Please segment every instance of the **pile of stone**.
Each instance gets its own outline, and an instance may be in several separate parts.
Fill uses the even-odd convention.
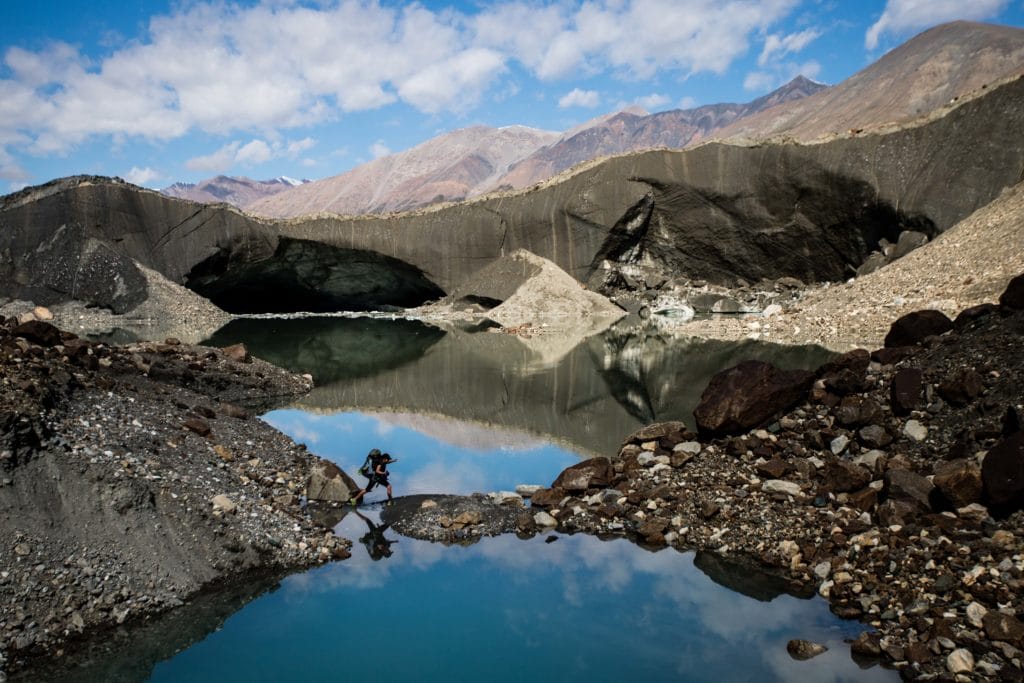
[[[311,473],[323,463],[262,421],[249,416],[309,391],[312,382],[251,357],[242,346],[224,349],[188,346],[171,339],[163,343],[111,346],[78,338],[34,317],[23,321],[0,319],[0,571],[0,653],[9,671],[21,669],[44,656],[69,652],[117,625],[138,623],[182,604],[199,592],[248,577],[347,557],[350,544],[307,518],[303,507]]]
[[[566,469],[551,486],[532,495],[532,514],[520,515],[519,532],[530,534],[545,528],[630,537],[645,546],[704,550],[753,558],[786,574],[796,586],[814,587],[841,617],[861,620],[870,626],[852,645],[854,654],[880,657],[909,677],[964,676],[1021,679],[1024,668],[1024,599],[1021,592],[1024,573],[1024,422],[1024,278],[1012,281],[998,304],[970,309],[953,321],[932,310],[911,314],[894,323],[883,349],[847,353],[813,373],[781,371],[760,362],[743,363],[714,377],[695,413],[697,433],[678,422],[649,425],[629,437],[615,459],[594,458]]]

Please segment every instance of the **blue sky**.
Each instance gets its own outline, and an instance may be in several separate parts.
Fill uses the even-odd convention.
[[[404,150],[438,134],[470,125],[522,125],[561,131],[599,115],[636,103],[651,111],[756,98],[800,73],[831,85],[845,79],[920,30],[958,17],[1024,27],[1023,0],[487,0],[400,2],[385,0],[349,0],[236,2],[111,0],[0,2],[0,193],[77,173],[116,175],[153,188],[223,173],[261,178],[283,175],[313,179],[335,175],[383,154]]]

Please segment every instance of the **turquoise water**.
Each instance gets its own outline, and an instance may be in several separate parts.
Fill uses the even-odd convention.
[[[694,566],[694,555],[667,550],[651,554],[623,540],[603,541],[587,536],[561,536],[551,544],[541,537],[526,541],[510,536],[486,539],[470,547],[445,547],[401,537],[389,530],[384,534],[394,542],[392,556],[374,562],[357,541],[352,559],[286,578],[280,589],[249,604],[205,640],[154,668],[151,681],[304,681],[308,680],[447,681],[795,681],[855,681],[894,680],[894,673],[878,668],[863,671],[852,661],[842,639],[859,633],[858,625],[836,621],[822,600],[801,600],[784,594],[763,602],[723,588]],[[808,662],[793,661],[784,649],[789,638],[807,638],[829,645],[830,651]],[[366,532],[366,524],[351,513],[339,525],[339,531],[353,539]]]
[[[153,657],[142,681],[239,681],[867,681],[896,679],[891,670],[858,668],[842,639],[855,637],[864,626],[835,619],[822,599],[787,596],[778,581],[709,554],[646,551],[624,540],[605,541],[589,536],[548,535],[526,540],[507,535],[466,546],[445,546],[402,537],[379,523],[378,507],[333,512],[337,533],[354,541],[352,558],[291,576],[242,607],[216,605],[206,611],[200,636],[179,641],[182,653]],[[245,342],[254,353],[293,370],[313,373],[318,388],[294,407],[269,413],[262,418],[353,474],[370,448],[379,448],[400,459],[391,468],[395,494],[484,492],[513,489],[517,483],[549,484],[564,467],[592,454],[612,454],[630,431],[655,420],[687,420],[711,374],[747,358],[770,360],[782,367],[815,367],[829,356],[823,350],[665,339],[620,329],[563,349],[532,345],[506,335],[438,329],[414,322],[361,319],[246,320],[223,329],[211,344]],[[806,663],[791,659],[784,646],[793,637],[828,644],[830,651]],[[390,552],[369,554],[382,538]],[[380,501],[385,493],[375,490],[367,499]]]

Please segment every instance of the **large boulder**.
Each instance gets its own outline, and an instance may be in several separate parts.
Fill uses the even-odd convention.
[[[1024,273],[1013,278],[1009,283],[1006,289],[1000,297],[999,301],[1000,305],[1006,308],[1017,310],[1024,310]]]
[[[333,463],[322,459],[311,467],[307,480],[307,497],[311,500],[317,500],[333,502],[346,502],[359,490],[359,486],[346,473]]]
[[[719,436],[740,433],[763,425],[779,412],[783,411],[804,399],[815,378],[814,373],[801,370],[784,371],[762,361],[745,361],[715,375],[704,392],[694,414],[699,431],[712,436]]]
[[[610,462],[607,458],[597,457],[580,462],[567,468],[560,473],[553,483],[552,488],[558,488],[568,491],[584,491],[591,488],[606,488],[610,483],[614,473]]]
[[[1005,513],[1010,513],[1024,507],[1024,432],[1018,432],[1001,441],[987,453],[982,464],[982,477],[985,496],[991,507]]]
[[[974,503],[980,502],[983,488],[981,473],[981,469],[974,460],[962,459],[957,459],[936,465],[932,482],[952,508],[958,509]]]
[[[953,321],[940,311],[931,309],[927,309],[906,314],[894,322],[884,340],[884,347],[914,346],[930,336],[942,334],[954,328]]]
[[[894,414],[900,416],[906,416],[920,404],[923,382],[923,374],[921,370],[916,368],[902,368],[894,376],[890,386],[890,404]]]

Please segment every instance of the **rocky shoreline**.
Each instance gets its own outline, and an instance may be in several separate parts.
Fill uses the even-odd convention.
[[[567,468],[547,489],[467,499],[464,510],[450,500],[404,512],[402,532],[430,540],[466,542],[508,530],[509,508],[515,510],[518,534],[560,532],[629,537],[648,548],[671,547],[753,559],[788,576],[795,590],[817,590],[841,618],[862,620],[868,627],[852,645],[854,655],[879,658],[909,679],[1022,680],[1024,544],[1024,394],[1024,275],[1013,280],[998,305],[984,305],[964,312],[954,322],[934,312],[908,315],[892,326],[885,348],[853,351],[813,373],[783,373],[759,364],[726,371],[713,380],[697,413],[700,434],[690,432],[682,423],[651,424],[629,437],[615,459],[595,458]]]
[[[0,362],[3,390],[0,394],[0,496],[0,676],[60,660],[116,628],[142,624],[208,591],[347,556],[350,543],[309,519],[302,504],[312,476],[326,465],[266,423],[249,417],[308,392],[313,382],[250,357],[243,347],[217,349],[184,345],[176,341],[113,346],[84,340],[42,321],[0,320]]]
[[[705,551],[758,564],[786,576],[795,592],[819,591],[836,614],[868,625],[852,651],[895,665],[906,678],[1022,679],[1024,549],[1024,476],[1020,469],[1024,341],[1023,278],[1017,277],[997,305],[970,308],[953,321],[931,313],[899,323],[883,349],[850,352],[811,375],[751,366],[713,382],[698,413],[699,435],[678,422],[649,425],[628,438],[616,458],[589,460],[567,469],[550,487],[475,496],[410,497],[385,510],[383,519],[404,535],[445,543],[470,544],[485,535],[563,532],[627,537],[646,547]],[[0,542],[10,551],[0,555],[0,670],[23,675],[96,646],[104,633],[137,631],[187,601],[248,581],[348,556],[349,541],[333,536],[331,515],[304,509],[305,497],[343,501],[353,485],[346,476],[252,415],[310,391],[312,382],[250,357],[243,346],[217,350],[168,341],[115,346],[87,341],[27,317],[0,320],[0,364],[3,368],[0,458]]]

